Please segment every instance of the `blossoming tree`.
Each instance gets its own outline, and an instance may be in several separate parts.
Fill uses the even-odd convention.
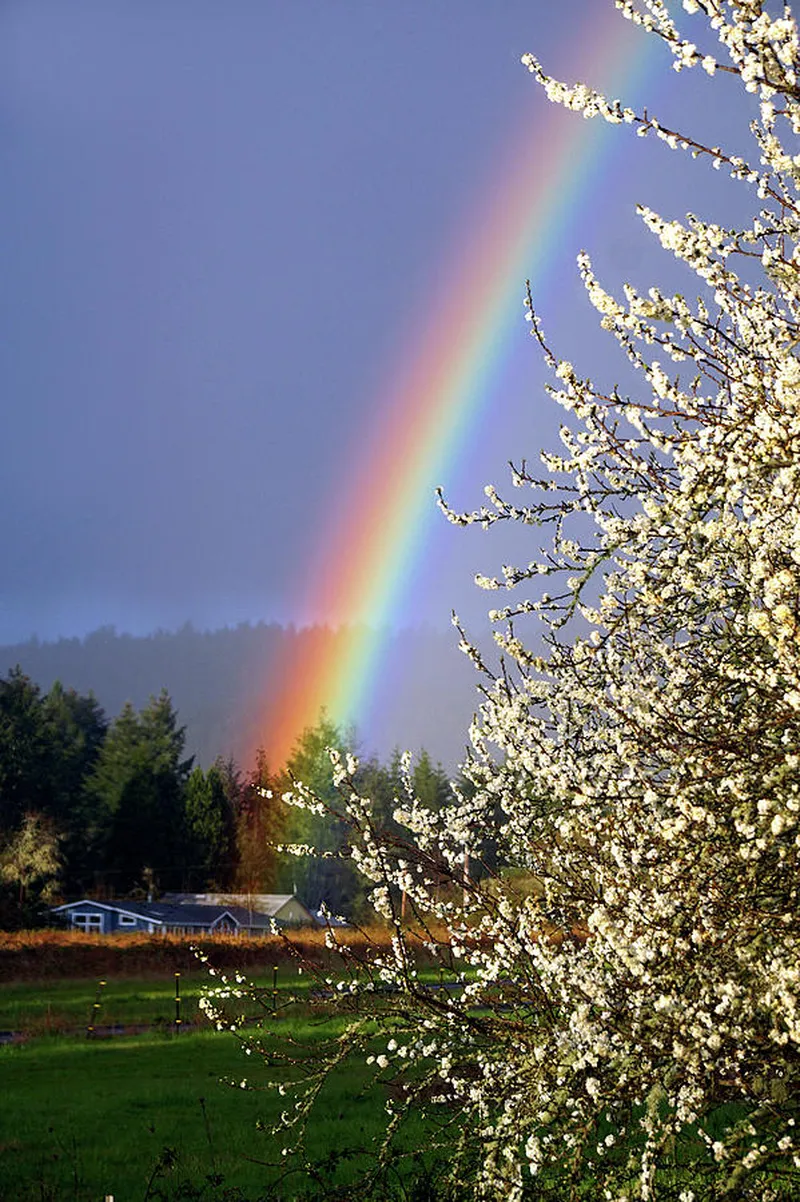
[[[455,523],[519,522],[540,533],[532,562],[481,583],[509,594],[491,615],[505,666],[493,677],[464,638],[484,678],[484,695],[458,800],[433,814],[410,794],[397,802],[404,835],[376,830],[352,759],[337,762],[342,811],[352,828],[351,856],[373,885],[373,902],[395,928],[391,947],[362,953],[334,931],[352,974],[339,990],[351,1004],[380,994],[381,1047],[358,1026],[350,1037],[391,1080],[389,1131],[413,1108],[439,1113],[451,1148],[456,1196],[483,1198],[789,1198],[800,1194],[800,923],[798,912],[800,815],[800,49],[794,17],[760,0],[683,0],[684,20],[701,42],[714,33],[722,49],[710,55],[686,39],[663,0],[615,0],[621,14],[667,44],[679,71],[699,66],[754,95],[753,161],[747,162],[591,91],[552,80],[532,55],[523,60],[553,101],[587,115],[635,127],[678,150],[715,161],[752,194],[754,215],[743,229],[728,229],[691,215],[681,222],[641,209],[646,228],[697,277],[698,298],[602,288],[586,255],[578,260],[590,302],[638,375],[635,390],[603,392],[551,350],[529,296],[531,328],[553,373],[552,397],[566,412],[561,455],[545,455],[540,476],[521,463],[512,473],[519,500],[487,488],[487,504],[472,514],[447,513]],[[531,651],[518,632],[535,615],[544,626],[544,642]],[[419,975],[420,950],[442,964],[441,982]],[[303,1119],[313,1088],[285,1117]],[[319,805],[300,784],[295,802]]]

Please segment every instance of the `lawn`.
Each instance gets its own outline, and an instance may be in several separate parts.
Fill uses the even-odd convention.
[[[21,1033],[27,1036],[85,1034],[89,1026],[104,1028],[121,1026],[131,1030],[144,1025],[165,1028],[174,1023],[176,1015],[176,984],[180,998],[180,1014],[182,1025],[193,1024],[199,1020],[198,1003],[202,988],[215,983],[205,969],[196,968],[178,974],[168,969],[136,975],[110,975],[106,977],[65,978],[46,978],[40,981],[23,980],[0,984],[0,1032]],[[281,1009],[292,999],[295,1015],[319,985],[309,974],[299,974],[296,965],[284,962],[256,972],[247,978],[262,991],[264,1006],[270,1010],[274,1002]],[[441,978],[433,969],[422,969],[418,979],[435,985]],[[248,1013],[255,1017],[261,1014],[260,1006],[250,1002]]]
[[[168,1197],[179,1197],[183,1182],[202,1184],[209,1174],[224,1178],[224,1188],[238,1187],[249,1199],[269,1194],[283,1170],[257,1162],[282,1162],[281,1147],[257,1123],[272,1124],[287,1103],[273,1091],[241,1089],[237,1084],[246,1071],[261,1082],[267,1074],[257,1062],[245,1059],[232,1035],[208,1031],[177,1036],[163,1033],[102,1041],[57,1037],[0,1048],[0,1086],[5,1103],[0,1114],[0,1197],[18,1202],[91,1201],[113,1194],[117,1202],[146,1199],[150,1180],[160,1159],[175,1163],[170,1172],[156,1173],[149,1197],[158,1187]],[[383,1125],[381,1087],[371,1086],[367,1068],[354,1064],[328,1083],[308,1139],[309,1154],[317,1161],[328,1157],[327,1179],[351,1179],[357,1168],[369,1166],[369,1157],[345,1158],[336,1168],[329,1159],[349,1149],[367,1149]],[[320,1037],[318,1021],[291,1022],[294,1037],[310,1040]],[[295,1198],[303,1192],[303,1178],[293,1177],[269,1197]],[[209,1186],[204,1198],[222,1196],[222,1185],[216,1194]],[[422,1131],[408,1135],[412,1143],[422,1139]]]
[[[203,1202],[232,1197],[224,1191],[240,1189],[244,1198],[300,1198],[312,1179],[294,1176],[279,1184],[287,1163],[281,1148],[292,1144],[291,1134],[277,1141],[267,1132],[288,1102],[266,1086],[269,1070],[255,1057],[246,1058],[232,1033],[185,1027],[178,1035],[171,1025],[175,1012],[175,974],[157,976],[109,978],[100,990],[96,980],[47,980],[40,983],[20,982],[0,986],[0,1028],[27,1033],[27,1041],[0,1047],[0,1199],[21,1202],[93,1202],[111,1194],[118,1202],[160,1198],[192,1198],[191,1186],[203,1186]],[[306,1142],[310,1159],[322,1163],[326,1186],[347,1181],[373,1164],[368,1150],[384,1129],[385,1087],[372,1083],[371,1071],[362,1063],[350,1063],[324,1086]],[[265,1037],[279,1054],[292,1038],[313,1050],[343,1027],[343,1018],[327,1018],[307,998],[311,983],[288,964],[261,980],[269,1012],[275,995],[279,1016],[269,1022]],[[179,977],[182,1017],[187,1024],[198,1018],[197,1001],[208,974],[199,972]],[[99,1028],[121,1023],[129,1030],[147,1026],[143,1034],[88,1039],[86,1029],[91,1018]],[[410,1124],[406,1144],[409,1150],[426,1145],[421,1121]],[[299,990],[301,1004],[284,1005]],[[240,1088],[245,1075],[255,1088]]]
[[[373,1081],[370,1068],[355,1059],[340,1065],[321,1091],[307,1134],[306,1151],[319,1176],[285,1175],[295,1137],[288,1131],[276,1139],[269,1131],[291,1101],[266,1087],[271,1073],[280,1081],[292,1070],[267,1067],[257,1056],[246,1057],[233,1033],[186,1026],[179,1034],[169,1025],[174,1013],[174,977],[109,978],[97,1020],[151,1025],[146,1033],[103,1039],[86,1037],[86,1022],[97,995],[97,981],[61,980],[0,986],[0,1024],[34,1034],[26,1042],[0,1046],[0,1194],[1,1202],[99,1202],[109,1194],[118,1202],[250,1202],[300,1199],[324,1183],[328,1199],[347,1199],[346,1186],[374,1164],[372,1152],[384,1130],[387,1086]],[[308,997],[309,979],[282,965],[277,978],[277,1013],[272,1017],[272,972],[263,984],[270,1018],[261,1033],[271,1059],[278,1059],[297,1042],[309,1053],[312,1068],[324,1041],[341,1031],[347,1019],[330,1016]],[[414,1115],[404,1129],[401,1146],[416,1158],[405,1166],[421,1182],[440,1173],[448,1158],[441,1148],[441,1127]],[[198,972],[180,981],[185,1019],[194,1018],[200,987],[208,976]],[[692,1173],[681,1167],[682,1156],[663,1169],[671,1186],[692,1185]],[[596,1198],[597,1183],[587,1180],[578,1195]],[[300,1004],[287,1004],[300,985]],[[436,1194],[422,1192],[413,1197],[432,1199]],[[453,1118],[444,1107],[439,1122]],[[387,1187],[373,1197],[392,1197]]]
[[[38,983],[23,981],[0,985],[0,1031],[18,1032],[33,1035],[85,1032],[89,1025],[104,1027],[121,1025],[129,1028],[144,1025],[165,1026],[174,1022],[176,1015],[176,982],[180,998],[180,1015],[183,1023],[194,1023],[198,1017],[198,1001],[202,986],[210,983],[207,971],[195,970],[177,975],[168,971],[158,974],[90,979],[48,979]],[[301,984],[291,966],[283,965],[274,975],[261,976],[256,980],[270,996],[274,980],[281,996]]]

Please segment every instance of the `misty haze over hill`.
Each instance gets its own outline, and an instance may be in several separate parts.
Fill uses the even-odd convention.
[[[275,624],[241,625],[205,633],[187,625],[176,632],[159,631],[144,637],[117,633],[112,626],[100,628],[83,639],[71,638],[49,643],[36,640],[0,647],[0,676],[16,665],[46,691],[56,679],[83,694],[92,692],[111,720],[129,699],[137,709],[166,687],[187,731],[187,748],[205,768],[219,755],[233,758],[246,769],[266,734],[261,725],[266,700],[279,684],[272,678],[287,639],[320,638],[320,629],[300,630]],[[478,702],[476,672],[458,649],[455,631],[419,627],[388,636],[381,668],[381,683],[368,715],[356,730],[361,754],[387,758],[395,748],[417,752],[423,748],[451,772],[463,758],[468,726]],[[334,641],[339,635],[327,629],[321,634]]]

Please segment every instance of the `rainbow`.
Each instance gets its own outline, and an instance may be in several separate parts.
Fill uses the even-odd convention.
[[[490,173],[487,193],[467,214],[438,273],[440,288],[423,306],[420,326],[398,350],[397,365],[385,375],[392,383],[372,407],[377,417],[348,462],[348,480],[337,508],[310,558],[306,592],[297,611],[325,614],[325,621],[338,629],[333,637],[291,637],[281,663],[270,673],[270,696],[258,730],[272,766],[284,763],[299,734],[317,721],[323,709],[338,724],[358,723],[374,694],[388,633],[401,613],[408,581],[424,556],[434,521],[443,521],[432,496],[444,463],[462,455],[480,426],[490,388],[525,328],[521,323],[524,279],[530,277],[536,295],[548,286],[552,266],[609,161],[611,127],[548,107],[544,116],[525,114],[520,128],[515,129],[499,166]],[[605,4],[581,37],[587,50],[580,74],[598,86],[628,99],[644,75],[650,56],[639,33]]]

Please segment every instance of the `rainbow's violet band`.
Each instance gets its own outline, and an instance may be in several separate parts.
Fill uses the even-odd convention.
[[[524,334],[522,299],[526,275],[539,295],[547,288],[555,254],[569,239],[588,197],[602,182],[617,130],[599,120],[587,121],[552,107],[534,119],[527,113],[513,131],[504,168],[492,171],[487,192],[466,216],[440,268],[441,289],[422,306],[422,319],[411,345],[400,346],[385,395],[375,405],[374,425],[348,463],[337,508],[310,555],[306,597],[299,598],[298,613],[324,613],[326,622],[340,628],[335,638],[288,640],[290,650],[267,682],[268,700],[258,736],[273,767],[284,763],[299,734],[317,721],[323,708],[336,723],[358,725],[374,693],[393,616],[401,612],[405,590],[438,519],[433,493],[444,464],[458,458],[478,434],[490,390],[513,346]],[[580,31],[583,59],[581,77],[630,104],[652,60],[649,45],[609,4],[598,5],[597,15]]]

